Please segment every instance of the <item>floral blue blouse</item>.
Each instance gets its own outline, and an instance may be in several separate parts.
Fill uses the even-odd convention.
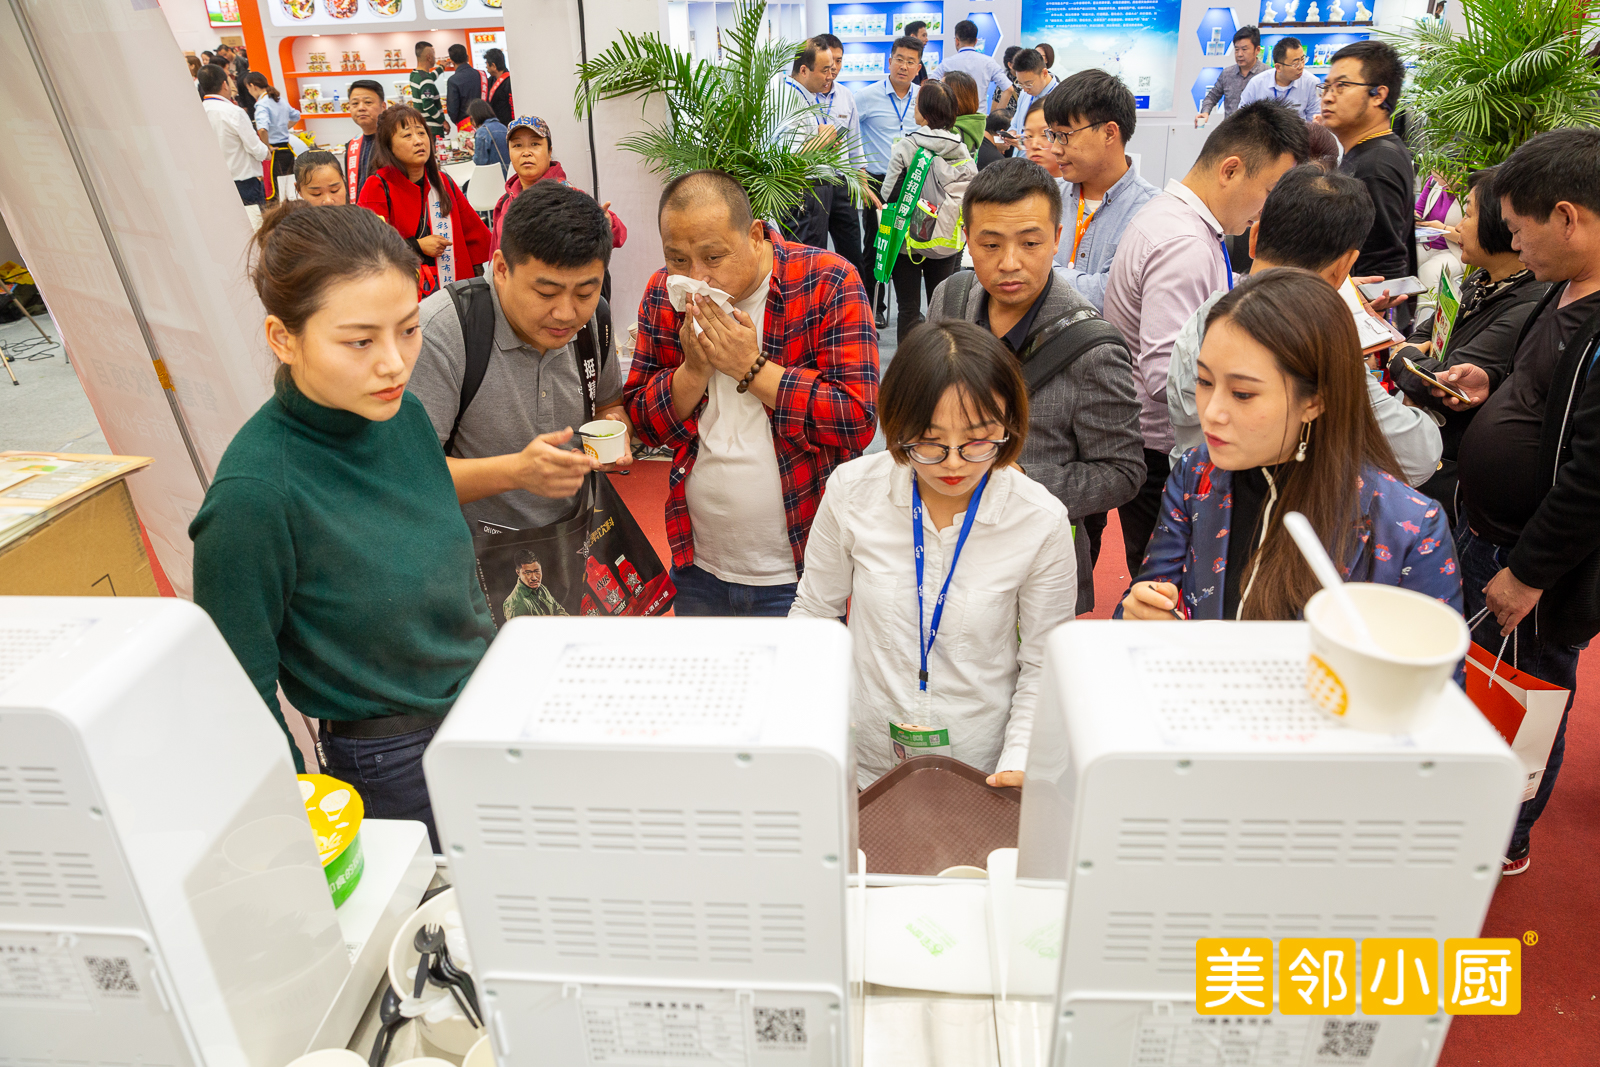
[[[1232,507],[1232,472],[1214,467],[1204,444],[1183,454],[1165,485],[1161,511],[1136,581],[1170,582],[1178,586],[1187,615],[1194,619],[1221,619]],[[1355,559],[1337,562],[1346,580],[1397,586],[1423,593],[1463,610],[1462,594],[1452,535],[1440,505],[1375,467],[1366,466],[1359,476],[1362,509]],[[1114,617],[1123,617],[1120,605]]]

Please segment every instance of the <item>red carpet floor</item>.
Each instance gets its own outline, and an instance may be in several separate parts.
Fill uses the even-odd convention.
[[[1600,658],[1589,652],[1580,664],[1579,693],[1569,721],[1565,762],[1550,803],[1533,833],[1532,865],[1525,874],[1502,881],[1496,892],[1482,934],[1493,937],[1521,937],[1529,930],[1537,934],[1537,945],[1523,947],[1522,1013],[1517,1016],[1459,1017],[1452,1025],[1440,1062],[1441,1067],[1519,1067],[1591,1067],[1600,1061],[1600,911],[1600,762],[1596,705],[1600,702]],[[665,562],[668,558],[663,512],[669,463],[641,462],[630,475],[612,479]],[[1116,514],[1111,516],[1095,577],[1097,609],[1088,617],[1107,618],[1129,584]]]

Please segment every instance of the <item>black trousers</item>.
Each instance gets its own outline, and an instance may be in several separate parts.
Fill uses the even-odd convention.
[[[1167,453],[1144,448],[1144,457],[1147,470],[1145,482],[1133,499],[1118,508],[1130,580],[1137,577],[1146,553],[1146,549],[1159,515],[1164,488],[1170,472],[1170,458]]]
[[[879,210],[870,206],[870,202],[863,204],[861,210],[862,250],[860,262],[860,274],[870,297],[875,314],[886,312],[888,287],[877,281],[874,275],[876,256],[875,245],[879,223]],[[870,186],[875,194],[881,188],[885,174],[868,174]]]
[[[1089,541],[1091,561],[1091,568],[1097,565],[1100,552],[1103,535],[1108,523],[1107,514],[1103,512],[1082,517],[1081,524]]]
[[[895,262],[892,277],[897,299],[898,313],[896,326],[897,343],[904,340],[911,330],[923,322],[922,305],[923,289],[930,298],[937,287],[959,268],[961,256],[954,255],[939,259],[926,259],[915,263],[903,251]]]
[[[819,197],[827,209],[827,235],[831,238],[834,251],[856,267],[865,280],[865,272],[861,271],[862,247],[861,217],[858,209],[851,203],[848,190],[843,184],[819,186]]]
[[[833,187],[819,183],[813,185],[806,193],[800,205],[780,222],[780,230],[785,238],[793,242],[805,244],[820,248],[827,248],[829,216],[831,197],[825,202],[822,196]]]

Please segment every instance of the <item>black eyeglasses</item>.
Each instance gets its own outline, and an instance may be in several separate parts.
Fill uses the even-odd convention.
[[[1378,83],[1366,83],[1340,79],[1341,80],[1325,82],[1321,89],[1321,95],[1325,96],[1331,94],[1336,97],[1340,96],[1349,88],[1358,86],[1371,88],[1378,87]]]
[[[952,448],[962,460],[972,463],[986,462],[995,458],[1001,446],[1008,441],[1007,437],[997,440],[983,440],[971,441],[958,446],[951,446],[928,442],[921,442],[900,446],[912,460],[921,464],[930,465],[944,462]]]
[[[1104,124],[1107,119],[1103,121],[1064,131],[1059,131],[1047,128],[1042,134],[1043,139],[1052,144],[1066,144],[1070,141],[1070,137],[1074,134],[1088,130]]]

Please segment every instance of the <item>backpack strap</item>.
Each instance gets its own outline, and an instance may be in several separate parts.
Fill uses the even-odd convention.
[[[967,305],[976,276],[975,271],[968,269],[962,269],[953,274],[949,280],[951,287],[950,298],[954,300],[954,310],[949,314],[951,318],[960,320],[965,318]]]
[[[444,445],[444,452],[448,456],[453,454],[462,418],[482,385],[493,349],[495,317],[488,279],[476,277],[451,283],[444,288],[450,296],[462,329],[465,353],[465,367],[458,407],[451,431]]]
[[[1030,340],[1019,357],[1026,386],[1031,397],[1090,350],[1103,345],[1113,345],[1128,353],[1131,361],[1131,353],[1120,331],[1091,308],[1085,308],[1048,325]]]
[[[610,308],[606,300],[601,296],[593,317],[577,335],[574,346],[574,353],[584,388],[585,422],[595,419],[599,372],[609,360],[612,351],[611,338],[612,329]]]

